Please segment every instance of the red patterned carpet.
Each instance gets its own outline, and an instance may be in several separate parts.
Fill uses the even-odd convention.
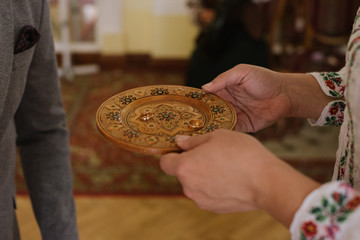
[[[175,178],[166,175],[159,167],[157,157],[122,150],[102,137],[96,128],[95,115],[98,108],[106,99],[124,90],[140,86],[159,84],[182,84],[183,78],[181,74],[143,71],[134,71],[126,72],[119,70],[91,76],[79,76],[72,82],[62,81],[62,89],[65,108],[68,115],[68,123],[71,134],[71,151],[75,185],[75,194],[118,194],[153,195],[163,195],[182,194],[181,187]],[[299,135],[304,125],[304,121],[294,120],[288,120],[283,123],[284,126],[275,126],[254,135],[264,141],[270,141],[270,145],[277,141],[283,149],[277,150],[285,153],[285,158],[291,158],[291,163],[302,171],[320,181],[326,181],[330,179],[332,167],[332,163],[323,159],[308,159],[304,162],[296,154],[296,143],[283,141],[286,136],[295,136]],[[20,164],[18,164],[16,171],[17,193],[26,193],[26,188]],[[305,140],[311,145],[316,145],[317,138],[305,136]],[[293,153],[287,157],[288,152]]]

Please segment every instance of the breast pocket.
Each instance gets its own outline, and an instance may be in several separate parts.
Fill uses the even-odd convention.
[[[27,50],[23,52],[14,55],[13,61],[13,65],[11,79],[9,88],[9,92],[14,93],[9,96],[9,97],[14,99],[11,100],[14,102],[19,102],[25,90],[26,82],[28,73],[34,53],[34,47],[32,48]]]
[[[13,62],[13,72],[20,72],[25,71],[26,73],[31,63],[32,58],[34,53],[34,47],[25,51],[14,55]]]

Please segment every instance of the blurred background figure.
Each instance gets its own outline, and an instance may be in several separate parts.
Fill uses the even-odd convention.
[[[265,1],[237,0],[189,0],[187,4],[191,12],[193,22],[199,27],[199,33],[196,39],[196,44],[190,59],[188,69],[186,75],[186,86],[199,87],[215,78],[219,74],[227,70],[240,63],[252,64],[267,67],[269,66],[269,52],[266,40],[267,23],[268,21]]]

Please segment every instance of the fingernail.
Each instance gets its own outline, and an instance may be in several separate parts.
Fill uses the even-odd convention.
[[[213,83],[211,82],[208,83],[202,86],[203,89],[208,89],[212,87]]]

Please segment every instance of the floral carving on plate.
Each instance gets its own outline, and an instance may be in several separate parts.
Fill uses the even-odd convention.
[[[236,115],[234,110],[230,103],[219,97],[210,93],[206,93],[200,89],[182,86],[172,85],[151,85],[128,90],[118,94],[108,99],[99,107],[96,117],[97,126],[100,132],[106,138],[119,146],[131,151],[135,151],[145,153],[160,154],[179,150],[174,141],[176,135],[200,135],[220,128],[233,129],[236,122]],[[192,128],[189,123],[194,122],[201,123],[200,127]]]

